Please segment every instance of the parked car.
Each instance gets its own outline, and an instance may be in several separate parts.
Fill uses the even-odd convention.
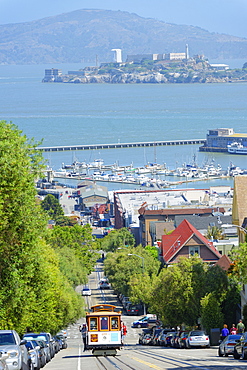
[[[59,337],[62,343],[62,349],[66,349],[67,347],[67,333],[65,336],[62,332],[58,332],[56,336]]]
[[[88,287],[84,287],[81,292],[82,296],[91,296],[91,289]]]
[[[24,333],[23,339],[30,340],[36,340],[40,341],[40,340],[45,342],[47,346],[47,362],[48,362],[53,358],[55,353],[53,344],[50,339],[50,336],[47,334],[49,333],[26,333],[25,335]]]
[[[161,328],[157,328],[159,329],[154,329],[153,332],[151,339],[151,343],[150,344],[155,346],[159,345],[158,342],[159,335],[162,330]]]
[[[6,360],[8,357],[8,356],[7,352],[1,351],[0,352],[0,370],[8,370],[8,369],[7,365]]]
[[[188,334],[188,332],[182,332],[180,335],[180,336],[178,340],[178,347],[181,348],[186,348],[186,341],[188,337],[189,332]]]
[[[239,340],[236,340],[236,344],[234,348],[234,352],[233,355],[235,359],[239,359],[241,356],[243,359],[247,359],[247,332],[246,332],[242,334]]]
[[[173,331],[172,332],[168,332],[165,336],[165,344],[166,348],[168,346],[172,346],[172,342],[173,338],[177,335],[177,332]]]
[[[50,354],[49,347],[47,343],[45,341],[36,339],[35,341],[37,342],[41,349],[44,354],[45,358],[46,359],[42,359],[42,363],[44,363],[44,365],[43,366],[51,360]]]
[[[33,341],[31,342],[33,342],[35,346],[39,348],[38,350],[39,356],[41,367],[44,367],[46,364],[46,357],[45,348],[44,348],[46,344],[42,341],[31,340]]]
[[[140,344],[144,344],[143,341],[144,338],[146,334],[151,334],[152,332],[152,330],[150,329],[143,329],[141,334],[140,332],[139,335],[139,339],[138,343]]]
[[[18,370],[29,369],[29,361],[28,352],[25,345],[26,341],[25,340],[21,340],[18,334],[15,330],[0,330],[0,351],[9,355],[5,360],[7,364],[8,370]]]
[[[143,338],[143,345],[150,345],[151,343],[152,338],[151,334],[145,334]]]
[[[30,341],[26,341],[25,345],[28,351],[32,362],[35,370],[39,370],[41,366],[41,364],[39,352],[40,347],[36,345],[35,344],[31,339]]]
[[[237,341],[241,338],[241,334],[232,335],[230,334],[219,344],[218,353],[218,354],[220,357],[224,356],[233,355],[234,353],[234,348],[237,343]]]
[[[188,333],[188,336],[186,340],[186,348],[196,347],[200,347],[204,346],[206,347],[210,347],[210,342],[209,337],[204,331],[196,330]]]

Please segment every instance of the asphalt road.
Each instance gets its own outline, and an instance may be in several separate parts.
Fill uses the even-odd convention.
[[[191,349],[176,349],[160,347],[142,346],[138,344],[139,333],[143,329],[135,329],[131,328],[131,324],[137,317],[123,315],[123,320],[127,327],[128,331],[125,340],[125,344],[122,350],[118,352],[117,356],[101,357],[93,357],[90,350],[83,352],[82,338],[78,329],[80,324],[84,322],[84,318],[80,319],[77,323],[68,327],[68,348],[61,351],[45,366],[45,370],[99,370],[103,369],[112,370],[147,370],[153,369],[157,370],[172,369],[177,369],[224,370],[230,370],[247,369],[247,361],[239,360],[235,360],[232,356],[226,357],[218,357],[218,347]],[[116,301],[116,297],[111,290],[101,292],[98,288],[99,277],[103,276],[102,265],[98,265],[96,271],[89,276],[89,285],[92,291],[92,297],[85,297],[85,307],[104,302],[115,304],[120,307],[120,303]],[[78,291],[82,288],[78,286]]]

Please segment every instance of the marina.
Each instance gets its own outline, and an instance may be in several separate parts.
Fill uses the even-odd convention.
[[[175,187],[178,185],[202,181],[231,178],[237,175],[247,174],[247,169],[242,169],[231,162],[227,168],[223,169],[220,164],[215,164],[213,160],[212,161],[201,166],[196,165],[195,157],[191,165],[185,163],[180,167],[170,169],[166,164],[148,163],[147,165],[139,167],[135,167],[131,164],[127,166],[119,166],[117,162],[111,165],[106,165],[102,159],[97,159],[89,163],[75,161],[70,165],[63,164],[61,169],[57,171],[54,171],[50,168],[47,170],[55,180],[66,179],[85,180],[97,182],[111,183],[131,185],[137,185],[141,187],[154,188],[161,188]]]

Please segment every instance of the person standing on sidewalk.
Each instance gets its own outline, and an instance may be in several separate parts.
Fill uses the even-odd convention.
[[[87,328],[86,323],[83,323],[82,327],[80,329],[82,337],[84,347],[83,351],[86,351],[87,347]]]
[[[237,333],[240,334],[244,333],[245,329],[245,325],[243,323],[241,319],[240,319],[238,324],[237,325]]]

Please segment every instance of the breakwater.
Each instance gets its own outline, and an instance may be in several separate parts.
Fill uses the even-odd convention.
[[[43,147],[38,147],[36,148],[45,152],[70,151],[85,150],[89,150],[116,149],[127,148],[150,147],[167,146],[188,145],[205,144],[207,140],[203,139],[191,139],[187,140],[179,140],[163,141],[143,142],[121,143],[102,144],[82,145],[55,146]]]

